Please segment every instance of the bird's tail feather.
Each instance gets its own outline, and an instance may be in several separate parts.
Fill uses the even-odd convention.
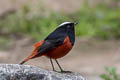
[[[28,56],[28,58],[21,62],[20,65],[21,65],[28,61],[30,58]]]
[[[20,65],[24,64],[24,63],[33,58],[38,57],[35,55],[39,52],[37,52],[39,47],[38,46],[42,45],[43,40],[42,42],[35,44],[35,48],[36,47],[33,51],[31,55],[26,58],[25,60],[20,63]],[[40,57],[42,55],[41,53]]]
[[[28,61],[28,60],[32,59],[33,56],[29,56],[19,64],[21,65]]]
[[[23,61],[19,64],[21,65],[25,63],[27,61]]]

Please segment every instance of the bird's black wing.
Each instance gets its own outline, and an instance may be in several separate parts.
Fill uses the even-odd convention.
[[[40,54],[44,53],[55,48],[60,45],[64,43],[64,39],[66,38],[67,34],[66,32],[65,34],[65,31],[58,29],[57,29],[49,35],[47,36],[49,37],[45,38],[44,43],[39,47],[37,55],[35,57],[39,55]],[[62,31],[63,31],[63,32],[62,33]]]
[[[44,43],[38,48],[38,52],[34,57],[38,56],[38,55],[46,52],[55,48],[63,43],[65,41],[63,41],[59,39],[60,40],[49,40],[51,41],[48,40],[44,41]]]

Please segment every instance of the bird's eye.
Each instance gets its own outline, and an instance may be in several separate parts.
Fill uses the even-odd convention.
[[[69,24],[67,27],[68,28],[70,28]]]

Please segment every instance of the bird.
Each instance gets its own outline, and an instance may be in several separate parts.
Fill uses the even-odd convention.
[[[76,22],[64,22],[62,23],[52,32],[43,40],[39,42],[34,44],[35,49],[33,50],[31,55],[29,56],[19,64],[21,65],[28,61],[28,60],[43,56],[45,56],[49,58],[52,66],[53,71],[56,71],[52,60],[54,59],[61,71],[61,72],[65,72],[62,68],[57,60],[58,59],[63,57],[69,53],[73,47],[75,42],[75,25],[79,23]]]

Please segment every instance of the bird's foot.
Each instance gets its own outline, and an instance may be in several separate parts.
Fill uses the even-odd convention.
[[[53,70],[54,72],[63,73],[72,73],[72,71],[62,71],[64,70],[60,71]]]
[[[59,73],[72,73],[72,71],[62,71]]]
[[[59,72],[60,71],[52,70],[55,72]]]

